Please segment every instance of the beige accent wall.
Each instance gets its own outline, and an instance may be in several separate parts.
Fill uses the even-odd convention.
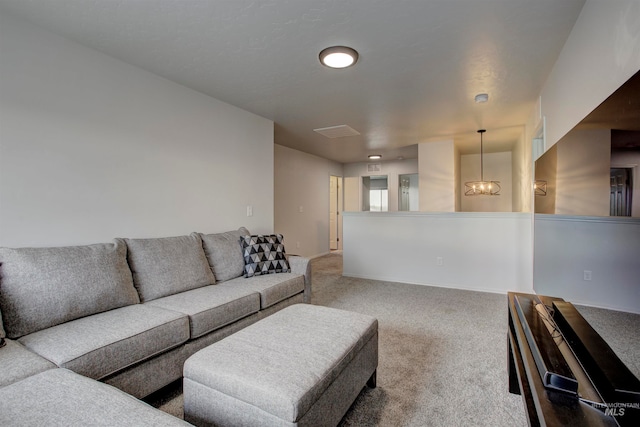
[[[502,152],[500,153],[484,153],[484,180],[490,180],[499,181],[501,186],[500,195],[494,196],[464,196],[464,182],[480,180],[481,173],[480,166],[481,161],[480,154],[461,155],[461,162],[460,185],[462,194],[461,197],[461,212],[512,212],[512,152]]]
[[[546,181],[547,185],[547,191],[546,195],[535,196],[535,213],[550,214],[554,214],[556,205],[556,184],[557,166],[558,162],[557,157],[557,145],[554,145],[535,162],[535,179]]]
[[[456,209],[456,159],[453,139],[447,141],[419,143],[418,150],[419,155],[418,164],[419,173],[420,211],[427,212],[454,212]]]
[[[610,169],[610,130],[606,129],[596,130],[573,130],[563,138],[557,145],[557,168],[555,213],[563,215],[609,216]]]

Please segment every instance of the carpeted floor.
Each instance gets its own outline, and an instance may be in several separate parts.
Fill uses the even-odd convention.
[[[332,254],[313,260],[313,303],[373,315],[379,320],[379,351],[378,386],[374,389],[364,389],[341,423],[347,426],[527,426],[521,397],[507,392],[507,300],[505,295],[342,277],[342,255]],[[640,376],[640,316],[588,307],[578,307],[582,314],[608,341],[610,345],[636,376]],[[178,416],[182,416],[181,384],[177,383],[147,400],[156,407]]]
[[[338,255],[330,255],[314,261],[313,303],[370,314],[379,319],[380,356],[378,372],[378,388],[371,390],[365,389],[343,420],[344,426],[468,426],[475,425],[498,426],[521,426],[527,425],[521,397],[507,392],[507,353],[506,342],[507,330],[506,295],[501,295],[342,277],[342,258]]]

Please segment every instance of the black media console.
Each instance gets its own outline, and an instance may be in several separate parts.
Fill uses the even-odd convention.
[[[510,292],[508,296],[508,356],[509,392],[522,395],[530,426],[640,426],[640,382],[616,355],[609,346],[581,315],[573,305],[559,298]]]

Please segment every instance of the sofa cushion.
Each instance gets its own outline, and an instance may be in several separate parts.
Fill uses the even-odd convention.
[[[0,303],[4,318],[4,327],[9,338],[17,338],[56,325],[86,316],[133,304],[139,303],[139,298],[133,285],[131,273],[126,261],[126,247],[121,241],[110,244],[99,244],[83,246],[42,248],[0,248]]]
[[[274,274],[255,276],[248,279],[241,277],[216,285],[218,287],[238,287],[247,292],[251,291],[260,293],[260,305],[261,309],[269,307],[279,302],[304,291],[305,284],[303,275],[291,273],[285,273],[281,274]]]
[[[192,339],[199,337],[236,321],[260,310],[260,295],[250,289],[239,287],[221,287],[217,284],[154,300],[145,304],[176,311],[188,315],[190,320],[190,335]]]
[[[286,256],[283,241],[283,236],[279,234],[261,235],[242,236],[240,239],[245,266],[244,267],[244,277],[247,278],[256,275],[289,272],[290,268]]]
[[[246,228],[242,227],[237,230],[215,234],[201,234],[204,250],[209,263],[217,281],[224,281],[241,276],[244,270],[244,260],[241,247],[239,245],[240,238],[250,234]]]
[[[106,426],[184,426],[190,425],[182,420],[159,410],[111,386],[83,377],[65,369],[52,369],[0,389],[0,426],[63,426],[67,427]]]
[[[53,363],[30,351],[18,342],[6,338],[4,346],[0,348],[0,388],[43,371],[50,369],[57,368]]]
[[[133,280],[143,302],[208,285],[215,284],[215,279],[204,253],[200,236],[196,232],[188,236],[144,239],[115,239],[124,241],[129,249],[127,257],[133,276]]]
[[[79,319],[22,337],[19,342],[29,349],[53,362],[60,367],[67,368],[94,379],[101,379],[134,364],[166,351],[187,341],[189,337],[189,319],[184,314],[146,305],[137,304]]]

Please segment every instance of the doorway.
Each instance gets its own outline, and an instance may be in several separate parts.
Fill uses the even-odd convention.
[[[632,168],[610,168],[610,216],[631,216],[632,200]]]
[[[331,175],[330,178],[330,190],[329,213],[329,245],[331,251],[335,251],[342,250],[342,217],[341,213],[343,210],[342,177],[335,176]]]
[[[386,175],[382,176],[362,176],[362,183],[363,187],[362,196],[362,211],[383,212],[388,211],[388,180]]]

